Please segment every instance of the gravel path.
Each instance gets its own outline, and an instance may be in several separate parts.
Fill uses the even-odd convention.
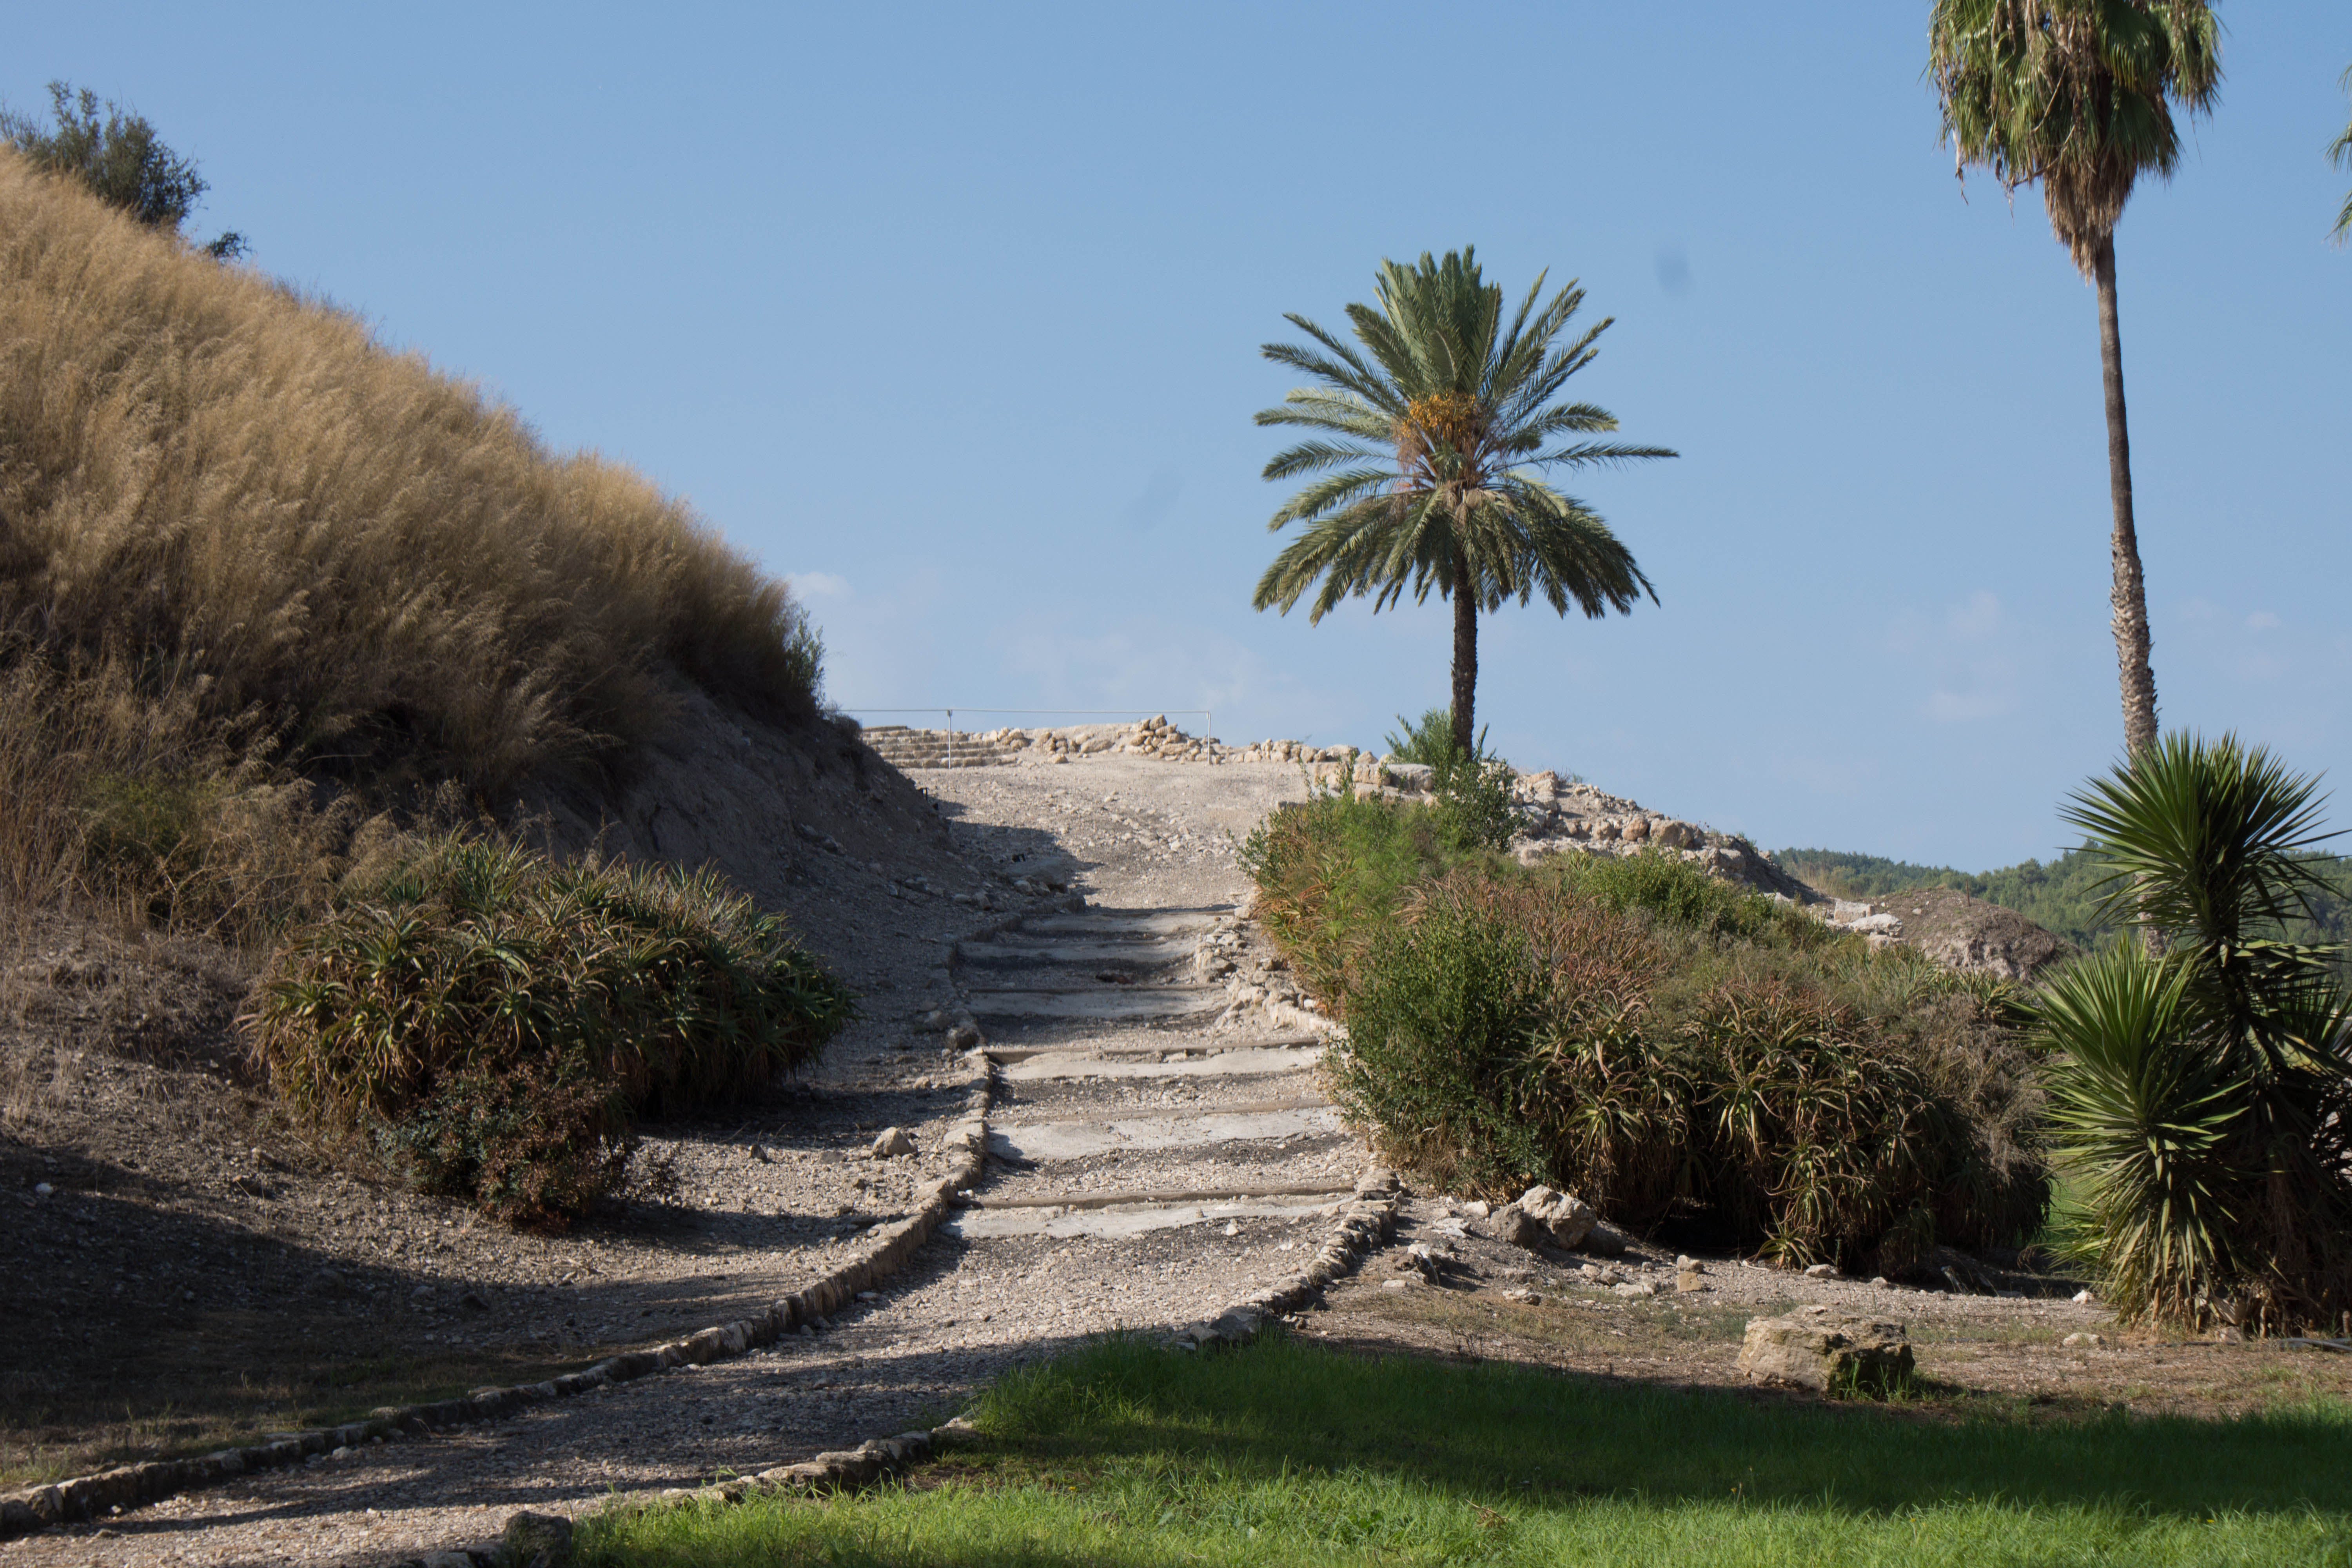
[[[695,1278],[661,1280],[661,1334],[676,1333],[680,1313],[715,1321],[825,1272],[867,1224],[929,1175],[936,1135],[960,1099],[926,1026],[963,1007],[985,1026],[996,1090],[989,1181],[908,1267],[824,1327],[736,1360],[646,1378],[457,1433],[378,1445],[0,1547],[4,1563],[383,1563],[486,1540],[520,1506],[580,1513],[611,1491],[699,1484],[946,1417],[997,1372],[1108,1330],[1177,1328],[1293,1269],[1365,1162],[1316,1091],[1317,1030],[1235,909],[1246,889],[1234,860],[1239,839],[1277,802],[1304,793],[1297,771],[1278,765],[1203,767],[1118,759],[921,773],[980,883],[966,914],[1005,909],[970,941],[941,942],[945,900],[892,908],[860,893],[857,961],[869,1017],[842,1042],[803,1100],[724,1134],[702,1131],[676,1139],[677,1199],[708,1248]],[[584,1321],[554,1293],[509,1331],[567,1332],[604,1346],[631,1342],[621,1294],[604,1289]],[[855,1142],[895,1106],[926,1151],[911,1161],[860,1162]],[[1088,899],[1084,910],[1003,890],[1014,877],[1066,884]],[[895,867],[848,868],[884,886]],[[814,934],[820,910],[793,912]]]

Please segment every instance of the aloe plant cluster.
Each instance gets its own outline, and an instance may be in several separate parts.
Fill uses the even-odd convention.
[[[2352,1011],[2334,946],[2284,941],[2282,933],[2328,890],[2313,852],[2322,841],[2316,780],[2292,773],[2261,747],[2173,734],[2077,794],[2066,815],[2099,845],[2111,868],[2103,890],[2109,916],[2141,931],[2055,976],[2038,1003],[2039,1033],[2053,1053],[2049,1081],[2057,1148],[2086,1194],[2074,1248],[2098,1273],[2103,1295],[2128,1318],[2178,1325],[2339,1326],[2352,1303]]]
[[[343,890],[334,911],[278,951],[247,1026],[254,1048],[288,1108],[319,1127],[369,1139],[421,1189],[461,1196],[517,1223],[562,1226],[623,1177],[639,1115],[685,1112],[741,1096],[810,1061],[853,1014],[850,993],[795,943],[779,918],[761,912],[714,872],[552,860],[505,840],[456,833],[426,840],[389,874]]]

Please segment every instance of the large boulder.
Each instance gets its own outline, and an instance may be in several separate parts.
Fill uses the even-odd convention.
[[[1738,1365],[1751,1383],[1827,1392],[1834,1388],[1880,1393],[1911,1375],[1916,1363],[1900,1323],[1852,1317],[1831,1306],[1807,1306],[1781,1317],[1753,1319],[1748,1323]]]
[[[1574,1195],[1559,1193],[1541,1184],[1530,1187],[1517,1202],[1516,1206],[1546,1229],[1553,1245],[1570,1249],[1582,1245],[1600,1220],[1597,1212]]]
[[[1902,938],[1944,968],[1962,972],[1991,973],[2011,980],[2029,980],[2041,969],[2078,952],[2072,944],[2014,910],[1974,898],[1952,888],[1927,888],[1889,896],[1880,902],[1902,922]]]

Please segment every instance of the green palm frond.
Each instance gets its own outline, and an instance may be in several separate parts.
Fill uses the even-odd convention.
[[[2112,233],[2134,183],[2142,172],[2168,176],[2179,158],[2180,138],[2169,106],[2176,100],[2192,113],[2210,110],[2219,83],[2219,26],[2206,0],[1937,0],[1930,16],[1930,72],[1942,104],[1944,137],[1955,149],[1957,171],[1983,166],[2008,189],[2040,182],[2053,230],[2087,277],[2098,241]]]
[[[2339,166],[2352,167],[2352,124],[2347,124],[2347,131],[2329,146],[2328,153],[2331,163]],[[2352,238],[2352,194],[2347,194],[2332,232],[2332,238],[2340,245]],[[2352,89],[2352,68],[2348,68],[2341,79],[2347,89]]]
[[[2036,1009],[2038,1033],[2054,1055],[2048,1087],[2058,1153],[2087,1176],[2089,1220],[2081,1250],[2100,1273],[2103,1296],[2127,1316],[2193,1317],[2199,1301],[2231,1271],[2229,1236],[2245,1217],[2233,1201],[2247,1176],[2237,1159],[2252,1098],[2250,1084],[2224,1069],[2192,1029],[2189,964],[2148,957],[2135,944],[2123,944],[2069,967],[2048,988]]]
[[[1483,281],[1472,250],[1408,266],[1383,261],[1376,279],[1377,304],[1347,307],[1360,353],[1299,314],[1287,317],[1315,345],[1266,344],[1265,357],[1315,377],[1322,385],[1297,390],[1255,417],[1260,425],[1306,426],[1352,439],[1301,441],[1268,460],[1264,476],[1280,480],[1372,460],[1392,465],[1383,476],[1360,466],[1321,478],[1283,504],[1269,527],[1311,522],[1315,531],[1283,551],[1260,583],[1255,603],[1288,611],[1325,577],[1310,615],[1318,618],[1348,595],[1374,597],[1375,608],[1453,590],[1457,575],[1472,581],[1482,608],[1540,593],[1563,614],[1570,604],[1595,616],[1655,592],[1595,512],[1550,490],[1540,470],[1675,457],[1663,447],[1584,441],[1544,451],[1555,436],[1603,434],[1618,428],[1615,417],[1593,403],[1556,403],[1560,385],[1592,360],[1604,320],[1564,345],[1559,342],[1584,297],[1574,283],[1548,296],[1540,276],[1506,322],[1502,290]],[[1423,426],[1414,406],[1444,396],[1463,401],[1439,405],[1466,422],[1460,439]],[[1408,466],[1399,448],[1418,443]]]
[[[2175,731],[2072,796],[2060,816],[2100,844],[2112,870],[2103,880],[2105,914],[2123,924],[2137,916],[2211,949],[2236,948],[2265,928],[2313,912],[2312,897],[2326,888],[2309,855],[2336,834],[2322,831],[2317,780],[2292,773],[2264,748],[2242,746],[2232,734],[2213,742]]]

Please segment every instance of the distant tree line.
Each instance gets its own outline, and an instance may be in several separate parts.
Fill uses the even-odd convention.
[[[1775,858],[1783,868],[1811,885],[1837,897],[1884,901],[1916,889],[1943,886],[2012,910],[2077,945],[2094,949],[2120,932],[2102,913],[2101,881],[2112,873],[2112,863],[2089,846],[2071,850],[2048,862],[2031,860],[1979,874],[1864,854],[1813,848],[1783,848]],[[2285,941],[2330,944],[2352,939],[2352,859],[2329,854],[2306,857],[2323,885],[2313,889],[2310,918],[2296,917],[2281,934]]]

